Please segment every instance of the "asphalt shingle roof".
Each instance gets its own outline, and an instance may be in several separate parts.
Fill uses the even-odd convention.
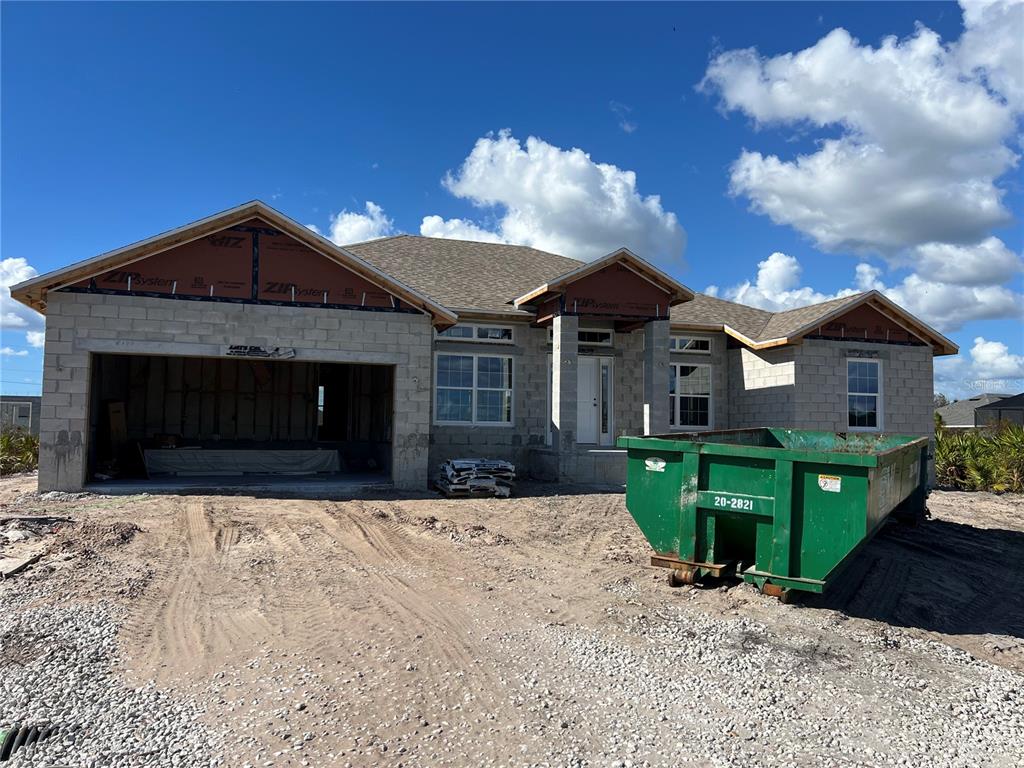
[[[1013,396],[1003,395],[998,395],[992,396],[1000,399],[994,400],[977,407],[981,409],[997,409],[1024,408],[1024,392]]]
[[[410,287],[453,310],[493,311],[528,315],[514,310],[510,301],[581,266],[584,262],[524,246],[400,235],[343,247]],[[835,311],[863,299],[863,293],[776,313],[698,293],[693,300],[671,307],[672,323],[716,326],[727,325],[756,343],[789,336]]]
[[[975,424],[974,411],[979,408],[1006,400],[1008,395],[986,393],[971,398],[958,401],[936,409],[944,424],[950,427],[969,426],[973,427]]]
[[[698,293],[692,301],[673,306],[670,311],[671,322],[683,324],[716,325],[726,324],[749,338],[756,340],[764,328],[772,318],[772,313],[767,311]]]
[[[863,292],[853,295],[802,307],[773,314],[767,324],[761,331],[759,340],[767,340],[785,337],[796,332],[836,311],[841,309],[845,306],[854,304],[864,296]]]
[[[451,309],[472,309],[484,311],[515,312],[510,301],[559,276],[580,267],[584,262],[523,246],[401,235],[343,247],[400,281]]]

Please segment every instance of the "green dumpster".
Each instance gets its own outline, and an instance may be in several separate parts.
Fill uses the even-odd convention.
[[[896,507],[916,516],[925,512],[928,438],[892,434],[819,432],[776,428],[759,428],[644,437],[619,437],[617,445],[628,450],[626,506],[655,551],[651,564],[670,568],[670,583],[690,583],[708,575],[738,574],[764,592],[783,597],[792,589],[821,593]]]

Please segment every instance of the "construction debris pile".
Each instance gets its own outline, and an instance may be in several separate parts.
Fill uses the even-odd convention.
[[[0,516],[0,580],[13,576],[41,559],[49,545],[45,539],[46,536],[56,533],[63,524],[70,522],[67,518],[47,516]]]
[[[514,485],[515,467],[512,463],[502,460],[468,459],[452,459],[443,463],[440,468],[440,473],[435,481],[436,487],[448,497],[469,496],[485,496],[510,497]]]

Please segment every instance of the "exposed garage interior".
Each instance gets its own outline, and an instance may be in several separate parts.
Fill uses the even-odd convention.
[[[94,482],[176,481],[195,487],[229,484],[241,486],[312,478],[321,481],[354,479],[391,480],[394,400],[394,366],[313,362],[288,359],[218,358],[99,354],[93,355],[90,413],[89,479]]]

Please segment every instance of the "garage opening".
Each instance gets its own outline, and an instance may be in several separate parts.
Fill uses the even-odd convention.
[[[390,481],[392,470],[394,366],[256,359],[174,357],[95,354],[92,369],[89,479],[97,483],[179,480],[192,485],[216,485],[219,478],[232,485],[299,479]]]

